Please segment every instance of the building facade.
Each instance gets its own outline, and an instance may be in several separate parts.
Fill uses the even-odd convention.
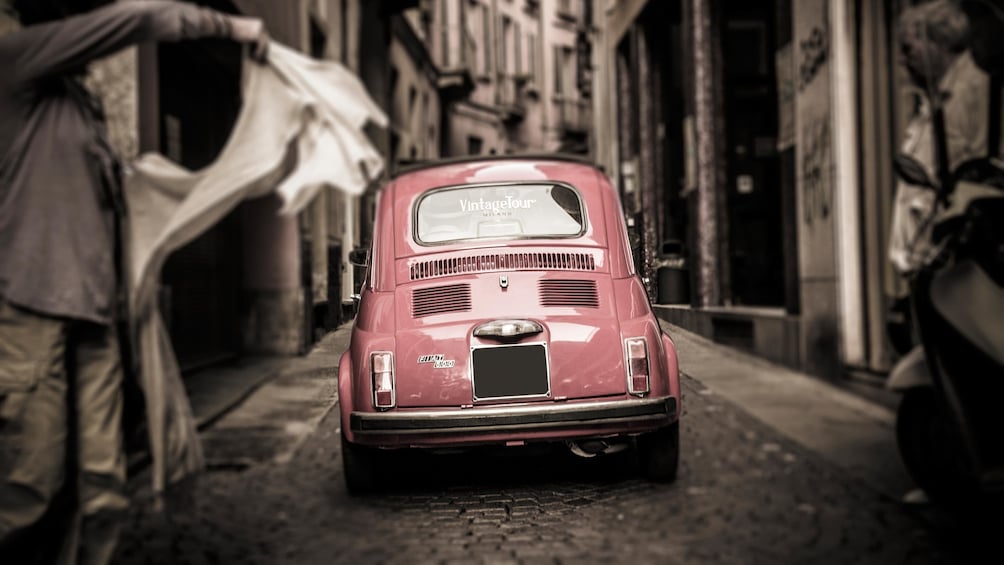
[[[579,62],[588,61],[595,30],[590,21],[592,1],[583,0],[426,0],[407,12],[404,18],[424,41],[432,61],[438,70],[442,122],[439,152],[443,156],[559,151],[589,154],[592,107],[589,101],[591,81],[581,79],[591,68]]]
[[[878,383],[896,357],[885,329],[894,319],[889,306],[903,288],[889,267],[886,253],[895,180],[891,163],[910,107],[896,60],[896,16],[908,2],[865,3],[842,0],[677,0],[673,1],[617,0],[603,3],[595,83],[597,157],[621,188],[638,262],[662,317],[689,329],[816,375],[831,378],[854,376]]]
[[[416,10],[410,10],[404,14],[396,17],[391,21],[392,35],[390,54],[390,82],[392,95],[389,116],[391,123],[391,145],[388,158],[392,166],[418,161],[439,158],[441,149],[442,121],[440,95],[440,63],[434,60],[429,48],[431,27],[424,24],[428,21],[425,15]]]
[[[594,139],[590,134],[593,128],[593,111],[592,98],[593,46],[599,31],[593,16],[595,12],[594,5],[599,3],[592,0],[546,0],[541,3],[541,14],[544,39],[542,90],[544,105],[545,150],[587,155],[594,152]]]
[[[446,156],[556,151],[588,154],[596,148],[592,132],[593,42],[598,33],[590,0],[188,0],[226,12],[262,18],[273,39],[316,58],[340,61],[359,76],[374,100],[386,111],[392,127],[368,132],[373,143],[386,157],[385,177],[407,163]],[[161,274],[160,304],[182,369],[187,371],[246,355],[301,353],[319,334],[350,318],[363,271],[349,262],[349,252],[366,246],[371,238],[373,201],[383,178],[359,198],[325,190],[297,217],[278,216],[279,199],[273,195],[241,203],[216,225],[169,257]],[[114,145],[126,159],[153,150],[194,171],[213,162],[227,141],[240,110],[241,47],[228,41],[202,41],[140,46],[93,65],[89,82],[106,102]],[[0,30],[15,24],[0,20]]]

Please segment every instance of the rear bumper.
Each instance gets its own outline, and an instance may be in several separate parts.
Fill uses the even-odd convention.
[[[418,412],[388,412],[384,413],[354,412],[350,413],[350,429],[356,435],[473,435],[534,432],[567,428],[620,428],[634,429],[640,426],[655,428],[672,423],[677,417],[677,401],[673,396],[664,398],[620,400],[570,404],[550,404],[481,407],[457,410],[430,410]]]

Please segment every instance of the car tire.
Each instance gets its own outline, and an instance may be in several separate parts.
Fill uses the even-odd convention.
[[[651,481],[667,483],[676,480],[679,462],[679,422],[677,421],[667,427],[639,436],[637,440],[637,448],[643,476]]]
[[[371,493],[377,489],[379,482],[379,469],[376,450],[368,447],[354,444],[348,441],[343,433],[341,439],[341,448],[344,479],[349,495],[361,495]]]

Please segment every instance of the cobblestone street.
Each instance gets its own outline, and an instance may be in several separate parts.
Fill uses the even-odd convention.
[[[352,499],[342,482],[336,411],[330,413],[287,463],[261,463],[242,469],[216,467],[200,479],[189,507],[175,511],[170,520],[153,516],[148,505],[136,503],[117,563],[259,563],[492,562],[783,563],[945,563],[976,562],[951,550],[960,544],[935,537],[923,515],[885,497],[809,451],[789,441],[694,380],[686,378],[680,478],[674,485],[656,485],[640,479],[630,452],[589,460],[575,459],[563,453],[461,456],[449,455],[399,458],[396,485],[385,495]]]

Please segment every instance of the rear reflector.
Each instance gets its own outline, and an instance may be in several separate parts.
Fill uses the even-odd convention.
[[[634,394],[642,394],[648,392],[648,375],[647,374],[643,375],[633,375],[631,378],[631,392]]]
[[[649,367],[646,338],[639,337],[625,339],[625,348],[626,364],[628,372],[628,392],[632,394],[641,396],[648,394],[650,390],[649,371]]]
[[[394,408],[396,402],[394,374],[393,354],[390,352],[375,352],[371,354],[371,372],[373,392],[373,400],[375,408],[384,409]]]

